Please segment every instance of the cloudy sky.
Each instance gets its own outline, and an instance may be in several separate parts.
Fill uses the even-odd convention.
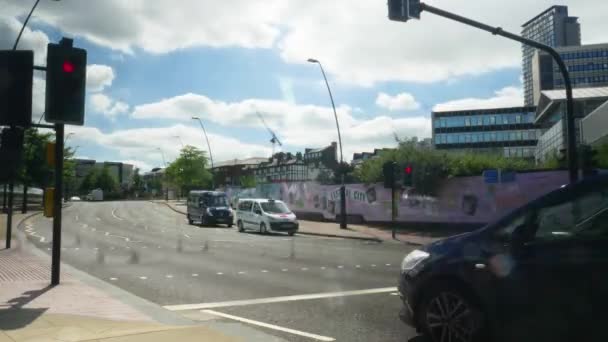
[[[34,49],[37,63],[44,64],[46,43],[58,41],[62,36],[74,38],[76,46],[88,49],[87,102],[85,127],[70,126],[65,130],[75,133],[68,141],[80,157],[135,163],[146,171],[162,163],[160,147],[169,161],[177,157],[182,142],[207,150],[200,126],[190,118],[197,115],[205,122],[215,161],[255,156],[264,157],[271,155],[270,137],[254,113],[260,112],[284,144],[281,150],[296,152],[308,147],[321,147],[338,140],[331,105],[319,67],[305,61],[312,56],[323,63],[334,95],[343,137],[345,159],[350,161],[353,153],[394,146],[394,134],[404,137],[430,137],[430,112],[434,109],[509,106],[523,104],[520,77],[521,47],[516,43],[425,13],[421,20],[403,24],[387,20],[386,0],[222,0],[60,0],[41,0],[20,42],[20,49]],[[429,4],[517,32],[521,24],[555,3],[547,0],[428,0]],[[583,44],[608,42],[607,0],[578,0],[558,3],[570,6],[570,15],[580,17]],[[0,49],[10,49],[33,0],[0,0]],[[34,121],[42,114],[44,107],[44,74],[36,73],[34,83]]]

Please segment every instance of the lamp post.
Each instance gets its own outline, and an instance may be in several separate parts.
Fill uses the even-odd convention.
[[[212,154],[212,152],[206,131],[201,119],[197,116],[193,116],[192,119],[198,121],[203,131],[204,135],[208,148],[209,156],[211,165],[212,185],[212,191],[214,187],[214,180],[215,180],[213,168],[214,168],[214,164]]]
[[[41,0],[36,0],[28,15],[24,21],[24,22],[20,31],[15,41],[13,46],[13,50],[16,50],[17,47],[23,32],[30,18],[37,6],[40,1]],[[52,0],[57,2],[60,0]]]
[[[332,93],[325,73],[321,63],[317,59],[309,58],[307,61],[310,63],[314,63],[319,65],[321,71],[328,91],[332,106],[336,123],[340,152],[340,166],[339,170],[341,178],[340,196],[341,216],[340,229],[346,229],[347,227],[346,198],[345,183],[345,177],[343,167],[343,153],[341,137],[340,128],[334,101]]]
[[[160,151],[163,162],[165,168],[164,168],[165,188],[165,199],[167,202],[169,198],[168,193],[169,189],[168,184],[167,165],[163,150],[159,147],[155,148],[159,151]]]
[[[420,19],[420,13],[424,11],[474,27],[488,32],[494,35],[498,35],[544,51],[551,55],[558,66],[564,80],[565,90],[567,100],[566,107],[567,145],[567,151],[569,175],[570,182],[573,183],[578,180],[578,155],[576,147],[576,136],[574,114],[574,106],[571,81],[567,68],[560,55],[555,49],[547,45],[520,36],[506,31],[499,27],[495,27],[428,5],[417,0],[391,0],[389,3],[389,18],[392,20],[405,22],[413,18]]]

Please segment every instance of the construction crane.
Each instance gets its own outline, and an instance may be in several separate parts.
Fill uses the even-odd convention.
[[[259,117],[262,123],[266,129],[267,129],[271,136],[270,142],[272,143],[272,155],[274,155],[275,149],[275,145],[278,144],[279,146],[283,146],[281,142],[276,135],[269,127],[266,123],[264,119],[260,113],[256,111],[257,116]]]

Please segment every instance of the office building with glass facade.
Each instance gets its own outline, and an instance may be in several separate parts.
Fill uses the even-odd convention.
[[[552,47],[573,46],[579,46],[581,42],[580,26],[578,22],[578,18],[568,16],[568,6],[552,6],[522,25],[522,36],[526,38],[534,40]],[[534,106],[533,82],[532,69],[532,60],[536,49],[522,44],[522,66],[524,89],[524,104],[527,106]]]
[[[555,48],[562,58],[568,69],[573,87],[599,87],[608,86],[608,44],[596,44],[592,45],[587,45]],[[536,51],[532,63],[533,92],[535,104],[539,101],[541,91],[546,90],[561,89],[565,88],[563,79],[557,65],[551,56],[543,52]]]
[[[433,132],[433,144],[436,149],[499,154],[509,157],[533,158],[539,133],[535,123],[535,107],[512,107],[510,108],[484,109],[432,112]]]
[[[565,156],[567,144],[567,131],[565,118],[566,110],[566,96],[564,90],[550,90],[546,91],[542,91],[536,115],[535,122],[541,133],[539,137],[535,153],[535,158],[537,162],[542,162],[552,156]],[[594,87],[592,88],[579,88],[573,89],[575,125],[577,142],[579,144],[585,135],[581,130],[581,120],[585,120],[586,117],[608,101],[608,87]],[[604,130],[608,130],[608,128],[597,127],[597,132],[589,132],[596,136],[602,135]],[[596,121],[598,123],[603,121]]]

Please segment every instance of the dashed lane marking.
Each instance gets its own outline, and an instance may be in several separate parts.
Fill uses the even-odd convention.
[[[96,218],[97,221],[101,221],[101,218],[97,217]]]
[[[194,273],[193,272],[192,277],[198,277],[198,274]]]
[[[111,281],[115,281],[118,279],[114,277],[111,277],[110,279]]]
[[[223,275],[223,273],[222,272],[218,272],[215,274],[219,275]]]
[[[382,288],[378,288],[358,290],[331,292],[297,295],[273,297],[230,301],[192,304],[170,305],[163,307],[172,311],[197,310],[250,305],[274,303],[316,299],[342,297],[346,296],[363,295],[384,293],[388,293],[397,291],[397,287],[386,287]]]
[[[187,234],[184,233],[183,235],[187,238],[190,239],[191,237]]]
[[[335,338],[314,334],[305,332],[275,325],[249,319],[237,316],[226,314],[219,312],[211,310],[204,310],[201,312],[205,313],[237,321],[266,328],[284,332],[292,334],[309,338],[320,341],[335,341]]]
[[[165,278],[173,278],[173,275],[169,274],[165,276],[167,277]]]
[[[262,273],[268,273],[268,270],[261,270]]]
[[[139,279],[144,280],[148,279],[147,278],[146,276],[140,276]]]

